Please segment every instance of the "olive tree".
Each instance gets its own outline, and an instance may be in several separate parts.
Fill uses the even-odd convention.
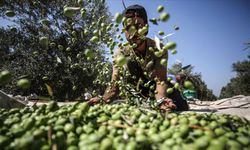
[[[106,85],[105,81],[110,80],[110,75],[111,65],[105,57],[106,53],[103,43],[107,43],[112,35],[110,14],[108,11],[105,1],[90,0],[86,1],[57,0],[19,1],[10,0],[3,3],[0,8],[0,15],[1,19],[11,22],[9,26],[1,29],[0,46],[0,53],[5,54],[0,58],[2,63],[0,70],[10,70],[13,75],[13,81],[6,85],[0,85],[0,88],[5,90],[14,94],[26,94],[35,93],[39,95],[49,95],[57,99],[74,99],[82,95],[83,92],[96,90],[102,92]],[[21,78],[28,78],[31,82],[31,88],[23,90],[15,86],[16,80]]]

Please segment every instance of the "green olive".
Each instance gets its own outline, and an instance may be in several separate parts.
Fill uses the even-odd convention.
[[[154,143],[160,143],[165,139],[160,138],[162,137],[157,134],[154,134],[150,136],[151,141]]]
[[[126,150],[136,150],[136,142],[135,141],[131,141],[127,143],[126,146]]]
[[[228,144],[229,149],[236,150],[242,149],[242,147],[240,143],[234,140],[230,140],[227,142],[227,146]]]
[[[154,52],[154,55],[157,57],[162,57],[162,56],[164,53],[164,51],[158,51]]]
[[[88,57],[92,58],[94,54],[92,53],[94,52],[89,49],[86,49],[84,52],[84,55],[85,53],[86,57]]]
[[[62,45],[58,45],[58,49],[62,51],[64,48]]]
[[[50,21],[46,19],[42,19],[41,21],[40,19],[41,24],[46,25],[44,26],[48,26],[50,23]]]
[[[225,130],[221,128],[216,128],[214,131],[217,136],[221,136],[225,134]]]
[[[81,103],[78,108],[79,108],[80,111],[84,113],[86,113],[89,109],[89,105],[86,103]]]
[[[159,136],[163,139],[167,139],[171,137],[173,133],[173,132],[169,130],[164,130],[166,131],[160,132],[160,135]]]
[[[133,37],[137,31],[138,30],[134,27],[136,26],[131,26],[128,31],[130,36],[130,38],[134,38]]]
[[[48,47],[49,42],[49,38],[44,36],[45,37],[41,37],[39,40],[40,44],[44,47]]]
[[[163,50],[165,51],[169,49],[173,49],[176,48],[176,43],[174,42],[168,42],[167,44],[163,46]]]
[[[180,86],[179,83],[175,83],[174,86],[175,89],[179,89]]]
[[[193,83],[192,82],[187,80],[188,81],[184,81],[184,88],[188,89],[192,89],[190,90],[194,89]]]
[[[0,83],[3,83],[4,84],[10,81],[12,77],[11,73],[7,70],[3,70],[5,71],[1,71],[0,74]]]
[[[166,94],[170,94],[173,93],[174,89],[173,91],[173,88],[168,88],[166,92],[168,93]]]
[[[11,10],[7,10],[5,13],[6,16],[10,17],[14,17],[15,16],[15,12]]]
[[[162,13],[160,17],[161,21],[165,22],[168,21],[168,20],[170,16],[168,13],[164,12],[165,13]]]
[[[182,124],[179,129],[179,130],[181,137],[186,137],[184,136],[188,135],[189,130],[190,130],[188,125],[186,124]]]
[[[118,58],[115,59],[115,61],[118,66],[122,66],[126,64],[126,57],[124,55],[120,55],[116,57]]]
[[[100,150],[108,150],[112,148],[112,143],[113,143],[111,139],[110,138],[106,138],[101,141]]]
[[[7,147],[10,141],[11,140],[7,137],[2,135],[0,135],[0,145],[3,149],[3,147]]]
[[[66,125],[65,123],[64,130],[67,134],[68,133],[73,131],[74,129],[74,125],[70,123],[67,123]]]
[[[126,128],[126,133],[131,136],[135,134],[135,130],[132,128]]]
[[[99,38],[96,36],[94,36],[89,40],[94,43],[98,42]]]
[[[158,33],[161,37],[162,35],[163,37],[164,33],[163,31],[159,31]]]
[[[72,17],[77,13],[75,12],[81,9],[77,7],[65,7],[64,10],[64,15],[68,17]]]
[[[86,14],[86,9],[82,8],[80,11],[81,15],[81,17],[84,17]]]
[[[179,30],[179,26],[175,25],[174,24],[174,28],[177,32]]]
[[[153,19],[148,20],[155,25],[158,25],[157,20],[156,18],[151,18]]]
[[[164,6],[160,5],[157,7],[157,10],[159,13],[163,11],[164,10]]]
[[[13,27],[12,27],[9,29],[13,32],[17,32],[17,28]]]
[[[115,15],[115,19],[116,23],[121,23],[123,18],[123,15],[119,13],[116,13]]]
[[[21,79],[17,81],[17,86],[23,89],[27,89],[30,88],[31,82],[27,79]]]
[[[77,1],[78,5],[83,5],[83,0],[79,0]]]
[[[177,51],[178,50],[175,49],[171,50],[171,54],[175,55],[176,53],[177,55]]]
[[[149,47],[149,51],[152,52],[154,52],[154,49],[151,47]]]
[[[218,140],[214,140],[216,139],[212,140],[211,139],[210,144],[207,149],[209,150],[220,149],[225,149],[225,143]]]
[[[249,146],[250,142],[249,137],[243,136],[239,136],[238,138],[237,136],[237,141],[239,141],[242,145],[247,146]]]
[[[163,58],[165,59],[161,59],[160,64],[164,66],[167,66],[167,59]]]
[[[138,30],[138,34],[140,35],[144,35],[148,32],[148,28],[149,27],[145,26],[144,27]]]

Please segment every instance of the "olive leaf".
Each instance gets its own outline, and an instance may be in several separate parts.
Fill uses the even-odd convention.
[[[45,83],[46,88],[47,88],[48,93],[52,98],[53,96],[53,91],[51,87],[50,85],[49,87],[49,85]]]
[[[161,43],[160,39],[156,36],[155,37],[155,43],[158,50],[161,50],[160,43]]]

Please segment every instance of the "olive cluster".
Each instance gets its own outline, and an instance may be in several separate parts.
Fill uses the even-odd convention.
[[[249,149],[250,145],[250,124],[248,120],[236,116],[228,115],[218,115],[211,113],[204,114],[192,113],[178,113],[172,112],[163,114],[159,112],[125,104],[102,105],[100,104],[90,107],[85,103],[78,103],[71,105],[58,106],[56,102],[52,102],[47,105],[35,106],[31,108],[27,107],[20,109],[16,108],[8,110],[6,109],[0,109],[0,145],[1,149],[44,149],[65,149],[69,150],[82,149],[102,149],[100,150],[123,149],[129,150],[138,149],[190,149],[194,150],[199,149],[238,149]]]

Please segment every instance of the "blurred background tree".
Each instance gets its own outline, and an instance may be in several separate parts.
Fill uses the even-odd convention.
[[[194,73],[193,70],[194,67],[191,65],[185,66],[184,67],[182,63],[176,63],[172,65],[171,68],[168,69],[168,73],[171,74],[176,75],[181,72],[182,73],[186,75],[186,80],[188,80],[192,82],[194,86],[196,93],[197,91],[197,96],[199,100],[206,101],[216,100],[217,98],[213,93],[211,89],[208,89],[206,83],[202,80],[202,76],[201,73]]]
[[[247,59],[240,62],[241,61],[232,64],[233,71],[237,72],[236,73],[236,77],[232,78],[231,79],[229,83],[221,89],[220,96],[218,97],[222,98],[226,98],[231,97],[237,95],[242,95],[249,96],[250,94],[250,55],[248,55]],[[248,40],[248,41],[244,43],[245,47],[243,50],[249,50],[250,48],[250,40]]]
[[[246,60],[239,62],[233,63],[232,68],[234,69],[232,70],[236,72],[236,77],[232,78],[228,84],[221,89],[220,98],[226,98],[231,97],[237,95],[242,95],[249,96],[250,94],[250,55],[249,55],[247,60]]]

